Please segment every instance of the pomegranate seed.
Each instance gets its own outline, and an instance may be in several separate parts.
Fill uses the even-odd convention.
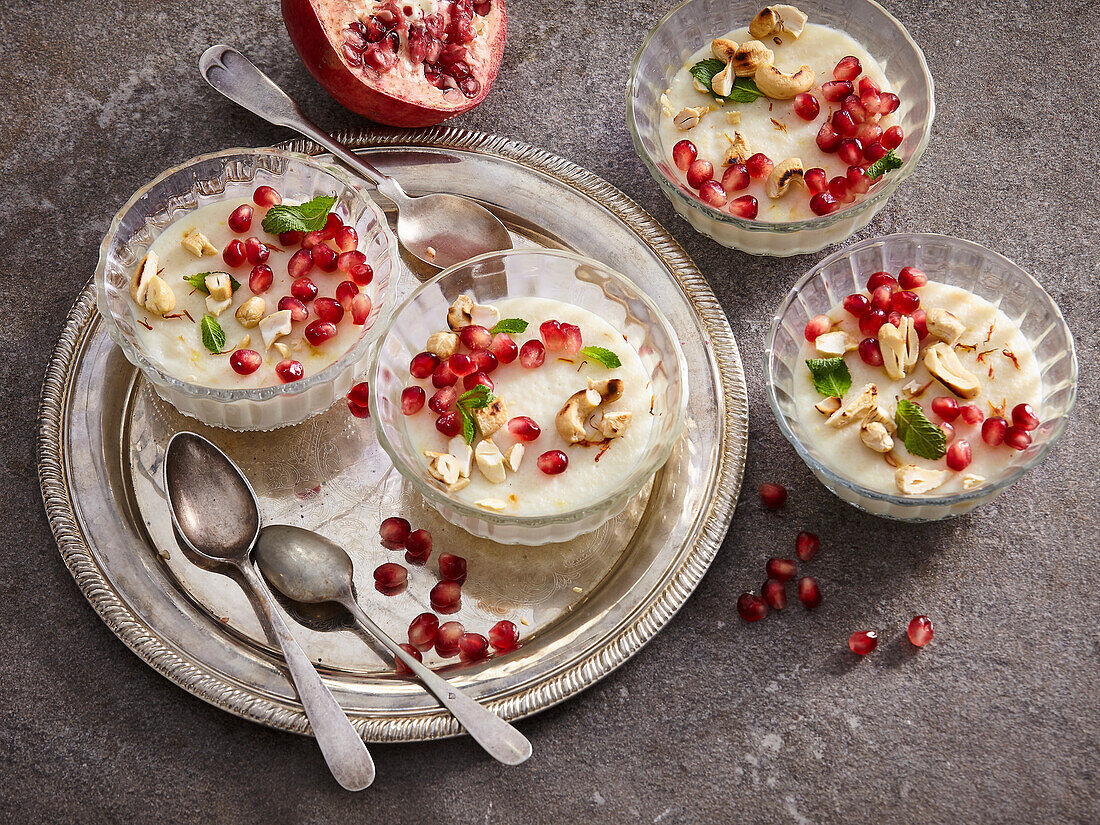
[[[342,319],[344,315],[344,308],[334,298],[326,297],[316,298],[314,305],[314,312],[320,320],[328,322],[334,325],[339,323]]]
[[[462,328],[459,333],[459,337],[462,344],[471,350],[487,350],[490,346],[492,342],[492,336],[488,329],[480,325],[472,324]]]
[[[475,367],[475,372],[487,374],[493,372],[498,366],[498,359],[488,350],[480,350],[472,353],[471,358]]]
[[[408,574],[406,568],[399,564],[387,561],[374,570],[375,588],[386,595],[394,595],[404,589],[407,583]]]
[[[983,421],[984,415],[981,409],[977,406],[968,404],[960,406],[959,411],[964,422],[971,425],[977,425]]]
[[[952,424],[945,422],[941,422],[938,426],[940,430],[944,433],[946,443],[951,443],[954,439],[956,435],[955,429]]]
[[[432,612],[424,612],[415,617],[409,626],[407,633],[409,644],[419,651],[428,651],[434,646],[440,625],[437,617]]]
[[[288,262],[288,274],[293,279],[298,279],[307,275],[312,270],[314,263],[311,255],[308,251],[302,250],[297,250],[291,257]]]
[[[870,300],[864,295],[860,293],[854,293],[845,297],[843,301],[843,308],[850,314],[858,319],[870,308]]]
[[[406,558],[411,563],[422,565],[428,560],[432,549],[432,538],[430,532],[423,528],[410,532],[405,542]]]
[[[232,353],[230,357],[230,364],[233,370],[241,375],[249,375],[256,371],[260,366],[262,362],[262,357],[255,351],[248,349],[241,349]]]
[[[770,558],[766,564],[766,570],[768,577],[779,582],[785,582],[794,576],[796,572],[796,565],[794,561],[790,559],[778,558]]]
[[[893,310],[888,313],[887,321],[895,327],[900,327],[903,316],[900,312]]]
[[[331,272],[336,271],[338,257],[336,252],[330,247],[324,244],[318,244],[312,248],[310,252],[313,261],[323,272]]]
[[[725,190],[721,184],[714,180],[708,180],[703,182],[699,188],[699,196],[702,201],[716,208],[720,208],[728,202],[728,196]]]
[[[883,271],[874,272],[869,278],[866,287],[868,291],[872,293],[881,286],[886,286],[890,287],[891,292],[900,287],[898,281],[890,273]]]
[[[456,375],[448,363],[441,363],[431,375],[433,386],[438,389],[453,386],[459,380],[459,376]]]
[[[826,120],[820,128],[816,138],[817,145],[822,152],[829,153],[835,152],[842,138],[842,137],[832,125],[830,120]]]
[[[750,177],[747,169],[744,164],[735,162],[731,164],[727,168],[722,177],[721,186],[726,192],[731,192],[743,190],[750,184]]]
[[[838,202],[847,203],[854,201],[854,195],[851,191],[846,176],[834,176],[829,183],[829,192]]]
[[[361,406],[349,401],[348,403],[348,407],[353,416],[361,419],[370,418],[369,408],[367,407]]]
[[[458,377],[464,377],[473,373],[475,369],[474,364],[470,356],[463,353],[455,353],[448,358],[446,364],[453,373]]]
[[[773,579],[768,579],[763,585],[761,589],[761,596],[770,608],[778,610],[784,609],[787,605],[787,596],[785,586],[781,581]]]
[[[284,247],[289,247],[300,244],[304,237],[305,233],[300,231],[290,231],[278,234],[280,245]]]
[[[437,583],[431,590],[429,594],[429,599],[432,609],[438,613],[449,614],[457,612],[461,605],[461,584],[456,581],[445,580]]]
[[[890,301],[890,305],[892,309],[906,315],[910,314],[920,307],[920,298],[916,293],[906,290],[902,290],[892,294]]]
[[[918,336],[918,340],[922,341],[928,336],[926,311],[923,309],[917,309],[912,315],[913,324]]]
[[[820,111],[820,105],[816,97],[807,91],[794,96],[794,112],[801,118],[807,121],[813,121],[818,115]]]
[[[465,633],[459,642],[460,658],[464,661],[476,661],[485,658],[488,654],[489,643],[485,636],[475,633]]]
[[[361,407],[365,407],[369,404],[370,390],[368,382],[361,382],[352,386],[347,395],[347,399],[351,402]]]
[[[903,127],[897,126],[892,126],[884,131],[881,138],[881,143],[889,150],[895,149],[903,143],[904,135]]]
[[[399,658],[395,656],[394,663],[396,675],[412,675],[413,671]],[[422,656],[421,652],[411,645],[402,643],[399,647],[417,661],[422,662]]]
[[[308,316],[308,311],[303,302],[291,296],[285,296],[278,302],[278,311],[289,310],[291,313],[291,318],[293,322],[300,322],[305,320]]]
[[[819,314],[810,319],[807,323],[804,330],[804,337],[811,343],[815,341],[817,337],[828,332],[831,328],[832,324],[831,320],[828,316]]]
[[[245,254],[248,262],[255,265],[264,263],[268,258],[270,253],[268,247],[255,236],[250,236],[245,241]]]
[[[1011,412],[1012,420],[1014,425],[1021,428],[1026,431],[1033,431],[1040,425],[1040,421],[1031,405],[1027,403],[1022,403],[1015,406]]]
[[[544,343],[547,351],[553,352],[562,350],[565,346],[565,336],[560,323],[555,320],[549,320],[542,323],[539,329],[540,335]]]
[[[304,374],[304,369],[302,364],[296,360],[288,359],[284,359],[277,364],[274,371],[283,383],[290,383],[301,379]]]
[[[411,531],[411,525],[406,519],[399,517],[388,517],[381,522],[379,532],[381,539],[393,547],[403,547]]]
[[[946,422],[954,421],[959,415],[960,409],[958,403],[954,398],[945,396],[939,396],[932,399],[931,404],[931,411]]]
[[[713,177],[713,165],[708,161],[697,159],[691,163],[687,170],[686,175],[687,182],[692,188],[697,189],[706,181]]]
[[[877,123],[868,121],[861,124],[857,131],[856,138],[865,146],[881,141],[883,130]]]
[[[365,263],[366,257],[364,253],[358,250],[353,250],[342,252],[337,258],[337,268],[342,272],[350,273],[352,268],[358,265]]]
[[[451,581],[461,584],[465,582],[467,575],[467,563],[465,558],[460,556],[448,553],[443,553],[438,557],[439,572],[442,579],[447,581]]]
[[[508,364],[513,362],[517,357],[519,352],[519,348],[511,337],[506,333],[501,332],[495,335],[490,346],[490,350],[500,364]]]
[[[488,639],[493,648],[502,652],[514,650],[520,646],[518,628],[512,621],[502,620],[494,624],[488,633]]]
[[[729,204],[728,211],[734,215],[748,220],[752,220],[756,218],[758,213],[758,201],[753,195],[745,195],[732,200]]]
[[[863,158],[863,146],[857,138],[850,137],[841,140],[837,148],[837,154],[841,161],[850,166],[862,162]],[[842,181],[847,179],[840,178]]]
[[[348,272],[357,285],[364,286],[368,285],[373,281],[374,273],[372,267],[368,264],[363,263],[353,266]]]
[[[827,175],[824,169],[817,167],[805,171],[804,180],[809,191],[813,194],[817,194],[823,192],[827,189]]]
[[[519,360],[523,367],[530,369],[534,369],[539,367],[544,363],[545,357],[545,348],[541,341],[531,340],[523,344],[519,352]]]
[[[872,308],[861,316],[858,323],[861,331],[866,336],[872,337],[877,335],[878,331],[887,320],[886,314],[883,310],[876,308]]]
[[[883,285],[873,290],[871,300],[872,307],[884,311],[890,311],[892,303],[892,293],[890,287]]]
[[[858,86],[859,94],[862,97],[869,93],[881,94],[881,88],[869,77],[864,77],[860,79]]]
[[[335,294],[336,299],[345,311],[350,311],[353,298],[359,294],[358,286],[351,281],[343,281],[337,286]]]
[[[863,656],[867,655],[875,650],[878,643],[878,634],[874,631],[860,631],[852,634],[849,639],[848,644],[853,653]]]
[[[910,266],[905,266],[900,272],[898,278],[898,282],[902,290],[913,290],[925,286],[929,280],[923,271]]]
[[[420,386],[411,386],[406,388],[402,391],[401,400],[401,405],[402,413],[407,416],[416,414],[423,408],[425,401],[425,392]]]
[[[757,153],[746,159],[745,166],[751,178],[763,179],[768,177],[774,168],[774,163],[765,153]]]
[[[807,609],[813,609],[820,605],[822,601],[822,595],[818,583],[814,577],[806,576],[799,579],[797,586],[798,597]]]
[[[900,105],[900,98],[895,94],[888,92],[881,94],[880,103],[878,109],[878,113],[885,115],[890,114],[898,109]]]
[[[865,194],[870,188],[872,181],[865,169],[858,165],[854,165],[849,167],[846,173],[846,178],[848,182],[850,192],[854,194]]]
[[[462,623],[452,621],[441,624],[438,629],[436,637],[435,648],[438,655],[444,658],[450,658],[458,654],[460,642],[465,633]]]
[[[356,249],[358,242],[358,236],[356,231],[353,227],[341,225],[335,234],[334,239],[337,246],[344,254]]]
[[[266,208],[281,204],[282,200],[279,192],[270,186],[262,185],[257,188],[253,194],[253,200],[256,205]]]
[[[759,486],[758,493],[764,506],[768,509],[775,510],[783,506],[787,499],[788,494],[786,488],[779,484],[773,483],[764,483]]]
[[[246,232],[250,229],[254,212],[253,207],[247,204],[241,204],[232,211],[228,217],[227,224],[232,231],[238,234],[242,234]]]
[[[272,285],[274,276],[273,271],[267,264],[261,264],[254,267],[251,271],[249,277],[249,285],[250,291],[257,295],[265,292]]]
[[[453,437],[459,435],[462,431],[462,420],[458,412],[454,411],[440,415],[435,424],[437,430],[447,437]]]
[[[559,450],[551,450],[544,453],[537,458],[537,466],[544,474],[551,475],[559,474],[565,471],[568,465],[568,458],[566,454]]]
[[[858,349],[859,357],[868,365],[874,367],[879,367],[883,365],[884,361],[878,339],[874,337],[866,337],[859,342]]]
[[[874,142],[864,148],[863,156],[866,160],[873,163],[884,157],[888,151],[881,142]]]
[[[425,352],[421,352],[414,356],[411,360],[409,369],[412,376],[419,379],[425,379],[431,376],[436,369],[440,364],[438,357],[431,353]]]
[[[672,154],[675,165],[681,170],[686,172],[697,157],[697,147],[689,140],[684,139],[676,143],[673,148]]]
[[[863,124],[867,119],[869,113],[858,96],[850,95],[843,100],[842,106],[843,110],[849,114],[855,124]],[[858,129],[854,134],[858,134]]]
[[[370,298],[363,294],[357,294],[351,298],[351,311],[353,324],[361,326],[365,325],[371,313],[372,305]]]
[[[950,444],[947,450],[946,457],[946,464],[952,471],[960,472],[965,469],[971,464],[972,456],[970,445],[966,439],[960,439]],[[943,426],[950,426],[948,423]]]
[[[312,231],[307,233],[303,238],[301,244],[302,249],[306,251],[311,251],[317,245],[322,243],[324,239],[321,231]]]
[[[871,90],[865,93],[860,94],[861,101],[868,110],[881,118],[883,100],[880,93]]]
[[[336,335],[337,331],[335,325],[329,322],[320,320],[315,320],[306,326],[304,332],[304,336],[311,345],[318,346]]]
[[[750,592],[746,592],[741,594],[737,602],[737,609],[740,616],[745,622],[753,622],[758,621],[766,617],[768,612],[768,606],[764,601],[754,594]]]
[[[227,266],[234,267],[238,266],[244,263],[246,257],[244,245],[240,239],[233,239],[227,243],[222,254],[223,260]]]
[[[908,626],[907,635],[912,644],[918,647],[924,647],[932,640],[934,633],[934,628],[933,623],[930,618],[924,615],[918,615],[913,618]]]
[[[479,385],[485,386],[491,391],[495,389],[495,384],[489,376],[481,372],[475,372],[468,375],[463,378],[463,385],[466,390],[470,390]]]
[[[1032,438],[1029,432],[1024,428],[1020,426],[1013,425],[1008,427],[1004,436],[1004,444],[1018,451],[1024,451],[1031,445]]]
[[[428,401],[429,408],[435,412],[442,415],[447,412],[455,405],[458,395],[457,390],[452,386],[439,389]]]
[[[799,560],[806,562],[812,560],[820,548],[820,539],[818,535],[814,533],[806,531],[801,531],[796,538],[796,555]]]
[[[857,131],[857,125],[850,113],[843,109],[837,109],[833,114],[830,120],[831,125],[837,134],[842,138],[854,138]]]
[[[507,423],[507,428],[509,432],[517,441],[526,442],[530,442],[539,438],[541,434],[541,430],[538,424],[531,418],[527,416],[517,416],[510,419]]]
[[[839,80],[829,81],[823,84],[821,88],[824,98],[830,102],[840,102],[848,96],[853,93],[854,87],[850,80]]]
[[[337,233],[344,225],[342,220],[336,213],[328,213],[325,225],[321,231],[322,236],[324,240],[331,240],[335,238]]]
[[[830,214],[838,209],[840,204],[832,194],[826,191],[824,191],[813,196],[810,202],[810,209],[818,216]]]
[[[834,68],[833,73],[834,78],[838,81],[854,81],[862,72],[862,65],[858,58],[854,56],[849,55],[844,57],[838,62]]]

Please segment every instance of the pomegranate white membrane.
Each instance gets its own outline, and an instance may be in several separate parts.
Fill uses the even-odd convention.
[[[551,298],[507,298],[491,304],[492,319],[521,319],[527,322],[526,331],[509,336],[515,347],[495,334],[489,350],[470,349],[468,342],[481,349],[487,339],[481,326],[463,333],[456,354],[441,359],[423,353],[413,358],[409,387],[422,387],[428,402],[405,407],[408,437],[415,451],[422,456],[425,475],[462,502],[496,514],[518,516],[552,515],[591,505],[617,489],[631,473],[648,446],[652,423],[653,394],[647,371],[632,344],[608,322],[586,309]],[[454,483],[439,479],[439,454],[457,454],[465,472],[464,437],[455,404],[478,383],[480,374],[488,377],[494,399],[504,404],[495,429],[487,438],[479,426],[470,445],[474,452],[467,474]],[[557,419],[571,399],[575,401],[573,442],[562,435]],[[611,368],[585,353],[591,346],[613,354],[620,364]],[[449,363],[465,374],[450,386]],[[465,364],[467,356],[482,366],[489,361],[487,373]],[[516,444],[522,448],[522,457],[514,466],[510,461]],[[497,470],[497,454],[505,458],[505,468]],[[447,319],[440,318],[440,331],[448,330]],[[483,352],[502,354],[488,359]],[[618,385],[621,395],[608,390]],[[548,332],[544,323],[556,322]]]

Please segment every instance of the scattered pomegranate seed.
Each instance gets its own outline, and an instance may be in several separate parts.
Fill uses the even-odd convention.
[[[335,238],[337,233],[344,225],[342,220],[339,215],[330,212],[326,219],[326,223],[323,229],[321,230],[325,240],[331,240]]]
[[[785,487],[776,483],[764,483],[759,486],[758,493],[764,506],[771,510],[775,510],[783,506],[787,499],[788,494]]]
[[[569,355],[576,355],[582,347],[583,343],[581,330],[578,326],[567,323],[562,323],[561,327],[564,338],[563,352]]]
[[[344,315],[344,309],[336,299],[328,297],[320,297],[315,300],[314,305],[314,312],[320,320],[328,322],[335,325],[341,321]]]
[[[794,112],[801,118],[807,121],[813,121],[818,115],[820,111],[820,105],[816,97],[807,91],[794,96]]]
[[[304,374],[304,369],[302,364],[296,360],[288,359],[284,359],[277,364],[274,371],[283,383],[290,383],[301,379]]]
[[[410,533],[405,541],[406,555],[406,560],[414,564],[421,565],[425,564],[430,556],[432,548],[432,538],[430,532],[424,529],[418,529]]]
[[[448,437],[453,437],[459,435],[462,431],[462,420],[457,411],[449,412],[439,416],[435,423],[436,429],[441,433]]]
[[[455,353],[448,358],[446,364],[453,373],[458,377],[464,377],[472,374],[475,370],[475,366],[469,355],[462,353]]]
[[[867,119],[869,113],[859,97],[850,94],[842,103],[842,107],[843,111],[847,112],[854,122],[858,125],[862,125]],[[858,134],[858,129],[854,134]]]
[[[850,314],[858,319],[870,308],[870,300],[864,295],[860,293],[854,293],[845,297],[843,301],[843,308]]]
[[[349,410],[355,418],[365,419],[370,417],[369,407],[361,406],[350,401],[347,402]]]
[[[725,190],[721,184],[714,180],[707,180],[702,183],[699,188],[699,193],[700,199],[709,205],[718,208],[725,206],[728,201],[728,196]]]
[[[303,302],[298,299],[291,296],[284,296],[279,302],[277,306],[279,311],[288,310],[291,312],[291,318],[293,322],[300,322],[305,320],[308,316],[308,310]]]
[[[306,233],[301,242],[301,249],[309,252],[316,246],[323,242],[322,232],[318,231],[313,231]]]
[[[305,233],[300,231],[290,231],[278,234],[280,245],[285,248],[300,244],[304,237]]]
[[[337,270],[337,253],[330,247],[324,244],[320,244],[313,247],[311,251],[311,256],[314,263],[324,272],[333,272]]]
[[[410,374],[414,377],[420,379],[425,379],[431,376],[440,364],[439,359],[434,354],[426,352],[420,352],[411,359],[410,366]]]
[[[358,286],[352,281],[343,281],[337,286],[335,294],[336,299],[345,311],[350,311],[352,307],[352,301],[355,296],[359,294]]]
[[[858,128],[856,123],[849,112],[843,109],[839,109],[834,111],[829,121],[833,129],[842,138],[854,138]]]
[[[879,367],[883,365],[884,361],[878,339],[874,337],[866,337],[859,342],[858,351],[860,357],[863,362],[873,367]]]
[[[971,448],[968,441],[964,439],[960,439],[950,444],[947,450],[946,457],[947,466],[953,471],[960,472],[965,469],[970,465],[972,458]]]
[[[877,271],[870,276],[866,285],[867,290],[872,293],[878,288],[882,286],[886,286],[890,287],[891,292],[900,287],[898,281],[890,273],[883,271]]]
[[[541,433],[541,429],[537,423],[531,418],[527,416],[517,416],[510,419],[506,425],[509,432],[517,441],[526,442],[534,441],[540,437]]]
[[[501,652],[511,651],[520,647],[518,627],[512,622],[505,619],[495,623],[488,633],[488,639],[493,648]]]
[[[867,655],[875,650],[878,643],[878,634],[874,631],[860,631],[852,634],[849,639],[848,644],[850,649],[855,653],[861,656]]]
[[[253,200],[256,205],[266,208],[282,204],[281,196],[277,190],[270,186],[262,185],[257,188],[253,194]]]
[[[440,575],[442,579],[449,581],[453,581],[461,584],[465,582],[467,574],[467,566],[466,559],[460,556],[448,553],[444,553],[439,556],[438,561]]]
[[[487,350],[490,346],[492,342],[492,336],[488,329],[480,325],[472,324],[462,328],[459,332],[459,337],[462,344],[470,350],[474,351]]]
[[[488,655],[489,643],[485,636],[480,634],[468,632],[464,634],[459,643],[460,657],[463,661],[476,661],[484,658]]]
[[[900,272],[898,278],[898,283],[903,290],[913,290],[925,286],[928,281],[927,275],[923,271],[911,266],[905,266]]]
[[[768,606],[761,598],[750,592],[740,594],[737,603],[737,609],[740,616],[745,622],[753,622],[758,621],[766,617],[768,612]]]
[[[827,188],[827,174],[823,168],[815,167],[806,171],[804,175],[804,180],[810,193],[815,194],[824,192]]]
[[[439,388],[428,401],[429,408],[438,414],[442,414],[450,411],[457,401],[458,393],[454,386]]]
[[[858,165],[854,165],[849,167],[846,173],[846,178],[848,182],[850,191],[855,194],[864,194],[869,191],[872,182],[870,177],[864,168]]]
[[[263,263],[268,260],[270,252],[267,246],[255,236],[250,236],[245,241],[245,254],[248,262],[255,265]]]
[[[926,311],[923,309],[917,309],[912,315],[913,324],[919,340],[922,341],[928,336]]]
[[[860,60],[854,56],[849,55],[844,57],[838,62],[834,68],[833,73],[834,78],[838,81],[854,81],[862,72],[862,66]]]
[[[481,350],[471,353],[471,359],[474,363],[475,373],[483,373],[487,375],[497,369],[498,365],[498,361],[491,351],[487,350]]]
[[[768,177],[774,168],[774,163],[765,153],[757,153],[750,156],[745,162],[745,166],[751,178],[763,179]]]
[[[440,388],[452,386],[459,380],[459,376],[455,374],[448,363],[442,363],[436,368],[432,374],[432,382],[434,387]]]
[[[380,537],[386,542],[395,547],[404,547],[406,541],[411,531],[411,525],[406,519],[399,517],[388,517],[381,522],[379,530]]]
[[[1015,406],[1011,412],[1012,420],[1014,425],[1021,428],[1026,431],[1034,431],[1040,424],[1040,420],[1029,403],[1022,403]]]
[[[435,644],[439,628],[438,618],[432,613],[424,612],[415,617],[409,626],[407,635],[409,644],[419,651],[429,651]]]
[[[358,236],[356,231],[353,227],[341,225],[334,236],[334,240],[338,248],[345,253],[355,250],[358,244]]]
[[[877,112],[884,115],[890,114],[898,109],[900,105],[900,98],[894,93],[887,92],[880,95],[881,102]]]
[[[387,562],[376,568],[374,572],[375,586],[378,591],[386,595],[394,595],[402,591],[407,586],[408,573],[406,568],[399,564],[391,562]]]
[[[674,162],[679,169],[686,172],[697,157],[697,147],[689,140],[684,139],[676,143],[673,148],[672,153]]]
[[[539,328],[540,335],[545,345],[546,351],[555,352],[563,350],[566,344],[564,331],[560,322],[553,320],[549,320],[542,323]]]
[[[745,195],[732,200],[729,204],[728,211],[734,215],[748,220],[752,220],[756,218],[758,213],[758,201],[753,195]]]
[[[337,267],[339,270],[350,274],[352,268],[358,265],[365,263],[366,257],[364,253],[353,248],[352,250],[343,252],[337,257]]]
[[[888,152],[881,142],[874,142],[864,147],[863,155],[866,160],[873,163],[884,157]]]
[[[544,474],[551,475],[559,474],[565,471],[568,465],[568,458],[566,454],[559,450],[551,450],[544,453],[537,458],[537,466]]]
[[[401,396],[401,405],[402,413],[407,416],[413,415],[417,413],[423,408],[425,401],[425,392],[420,386],[411,386],[403,389]]]
[[[835,103],[843,100],[854,91],[854,85],[848,80],[835,80],[824,83],[821,88],[823,96],[827,101]]]
[[[944,421],[938,425],[939,429],[944,433],[946,443],[951,443],[954,439],[956,435],[954,427],[948,422]]]
[[[486,374],[482,372],[475,372],[468,375],[463,378],[463,385],[464,389],[469,390],[479,385],[483,385],[491,391],[495,389],[495,385],[492,379]]]
[[[881,140],[882,144],[889,150],[895,149],[903,143],[904,135],[903,127],[897,126],[892,126],[883,132]]]
[[[903,317],[902,313],[892,309],[887,316],[887,321],[895,327],[900,327]]]
[[[352,323],[356,325],[362,326],[366,324],[369,318],[372,307],[372,301],[364,294],[357,294],[351,298],[351,307]]]
[[[432,609],[438,613],[445,614],[452,614],[458,611],[461,605],[461,584],[456,581],[445,580],[437,583],[430,591],[429,598]]]
[[[785,586],[781,581],[774,579],[768,579],[763,585],[761,589],[761,596],[770,608],[778,610],[784,609],[787,605],[787,596]]]
[[[904,289],[893,293],[890,299],[890,304],[892,309],[906,315],[910,314],[920,307],[920,297],[914,292]]]
[[[829,182],[829,187],[828,191],[833,197],[837,201],[841,203],[849,203],[854,200],[854,196],[845,176],[835,176]]]
[[[918,647],[924,647],[932,640],[934,633],[934,628],[933,623],[930,618],[924,615],[918,615],[913,618],[908,626],[907,634],[912,644]]]
[[[500,364],[508,364],[513,362],[517,357],[519,352],[519,348],[511,337],[506,333],[501,332],[495,335],[490,346],[490,351],[496,358]]]
[[[880,142],[883,134],[883,128],[876,123],[869,120],[859,125],[856,136],[865,147],[873,143]]]
[[[464,626],[460,622],[451,621],[440,625],[437,632],[435,644],[435,648],[438,655],[444,658],[450,658],[458,654],[460,642],[465,633]]]
[[[813,196],[810,201],[810,209],[817,215],[821,216],[830,214],[836,211],[840,207],[840,203],[829,191],[823,191]]]
[[[374,271],[370,265],[364,263],[353,266],[348,273],[357,284],[361,286],[369,285],[372,281],[374,276]]]
[[[721,183],[722,188],[727,192],[739,191],[745,189],[750,183],[750,177],[747,169],[742,163],[736,162],[729,165],[723,175]]]
[[[1004,436],[1004,444],[1018,451],[1025,451],[1031,444],[1032,438],[1029,432],[1022,427],[1014,425],[1008,427]]]
[[[959,416],[960,410],[958,403],[954,398],[946,396],[939,396],[932,399],[931,404],[931,411],[944,421],[949,422],[953,421]]]
[[[831,319],[825,315],[816,315],[809,320],[806,325],[804,331],[804,336],[806,340],[812,343],[821,335],[829,331],[832,325]]]
[[[418,662],[422,662],[422,653],[412,645],[403,643],[398,646]],[[412,675],[413,671],[399,658],[395,656],[394,661],[396,675]]]
[[[790,559],[780,558],[770,558],[766,564],[766,570],[768,577],[779,582],[785,582],[794,576],[796,572],[796,565],[794,561]]]
[[[982,422],[984,418],[984,414],[980,408],[974,405],[969,404],[958,407],[960,414],[964,422],[971,425],[976,425]]]
[[[866,94],[872,92],[876,94],[881,94],[881,88],[869,77],[864,77],[860,79],[858,87],[860,96],[862,97]]]
[[[820,548],[820,539],[818,535],[814,533],[806,531],[802,531],[797,535],[795,548],[797,558],[804,562],[808,562],[814,558]]]
[[[295,279],[299,279],[307,275],[313,268],[313,259],[309,252],[304,250],[297,250],[291,257],[288,262],[288,273],[291,278]]]
[[[861,331],[865,336],[872,337],[876,336],[883,324],[887,322],[887,315],[882,309],[872,308],[862,315],[858,322],[859,327]]]
[[[814,577],[806,576],[799,579],[797,586],[798,597],[807,609],[814,609],[822,603],[823,598],[818,583]]]
[[[519,359],[522,366],[529,369],[534,369],[539,367],[544,363],[545,357],[545,348],[541,341],[533,340],[529,340],[522,345],[519,352]]]
[[[262,363],[262,358],[259,353],[249,349],[241,349],[232,353],[230,357],[230,364],[233,370],[241,375],[249,375],[256,371]]]
[[[686,174],[687,183],[693,188],[697,189],[706,181],[712,179],[713,175],[713,165],[708,161],[696,159],[692,162],[688,168]]]
[[[258,295],[263,293],[272,286],[274,274],[270,266],[265,264],[261,264],[256,266],[251,270],[248,283],[251,292]]]
[[[889,312],[892,305],[892,292],[890,286],[882,285],[873,290],[871,298],[871,303],[874,308],[881,310],[885,312]]]
[[[998,446],[1003,443],[1008,426],[1006,420],[998,415],[985,420],[982,426],[981,433],[983,441],[990,446]]]
[[[232,231],[238,234],[242,234],[246,232],[250,229],[254,212],[253,207],[247,204],[242,204],[233,210],[228,217],[227,224]]]
[[[223,250],[222,256],[224,261],[227,266],[234,267],[239,266],[245,262],[246,257],[244,244],[238,239],[234,239],[229,241]]]
[[[319,346],[337,334],[337,330],[335,325],[329,322],[320,320],[315,320],[306,326],[304,333],[306,339],[312,346]]]

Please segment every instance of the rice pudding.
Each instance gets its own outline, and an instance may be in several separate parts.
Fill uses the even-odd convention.
[[[896,277],[882,271],[871,275],[867,292],[850,295],[824,315],[815,316],[807,325],[794,392],[802,439],[825,466],[865,487],[882,492],[915,497],[970,491],[1001,477],[1031,443],[1030,433],[1040,422],[1033,408],[1041,400],[1042,381],[1035,355],[1020,330],[994,304],[962,288],[931,281],[920,271],[907,266]]]
[[[604,319],[583,308],[557,300],[533,297],[507,298],[490,305],[479,305],[462,295],[410,365],[410,380],[401,397],[409,441],[416,454],[423,457],[424,474],[458,500],[493,513],[520,516],[553,515],[593,504],[612,492],[627,478],[649,446],[654,398],[647,371],[630,341]]]

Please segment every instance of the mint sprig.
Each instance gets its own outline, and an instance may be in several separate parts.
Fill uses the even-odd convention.
[[[508,318],[502,319],[493,326],[490,330],[491,334],[504,333],[511,335],[524,333],[530,322],[520,318]]]
[[[718,58],[707,58],[692,66],[689,71],[712,95],[719,102],[751,103],[764,95],[758,88],[753,79],[746,77],[737,77],[729,95],[723,98],[713,91],[713,78],[725,68],[726,64]]]
[[[886,173],[900,168],[904,165],[904,161],[891,149],[881,158],[870,165],[867,169],[868,176],[874,181],[881,177]]]
[[[807,359],[806,363],[811,375],[816,390],[825,397],[843,397],[852,386],[852,379],[849,369],[842,357],[824,359]]]
[[[200,327],[203,344],[212,354],[220,354],[225,346],[226,338],[225,334],[218,321],[215,317],[209,314],[205,314],[200,322]]]
[[[899,399],[895,419],[899,438],[903,441],[908,452],[916,456],[930,460],[937,460],[946,454],[946,437],[943,431],[928,419],[923,410],[918,404],[906,399]]]
[[[262,226],[265,232],[275,235],[285,232],[298,231],[303,232],[318,231],[324,227],[330,210],[337,200],[334,196],[318,196],[302,204],[290,205],[281,204],[269,208],[262,222]]]
[[[620,358],[612,351],[603,347],[593,346],[588,346],[581,349],[578,353],[583,357],[595,361],[610,369],[618,368],[622,366]]]
[[[228,272],[208,272],[196,273],[190,276],[186,276],[182,279],[189,284],[192,288],[205,294],[209,294],[209,291],[205,284],[205,278],[210,275],[219,274],[225,274],[229,277],[232,291],[235,293],[241,284]]]
[[[463,435],[467,443],[472,445],[476,437],[476,426],[473,414],[474,410],[488,407],[495,399],[495,395],[487,386],[480,384],[462,394],[457,400],[456,405],[462,419],[463,427]]]

